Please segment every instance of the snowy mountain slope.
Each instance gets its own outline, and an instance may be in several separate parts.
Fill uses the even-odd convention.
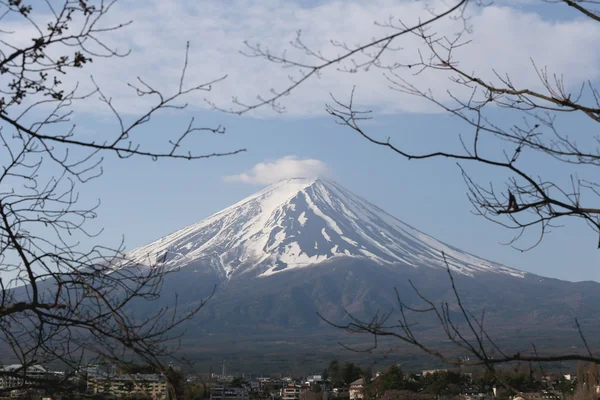
[[[490,272],[524,277],[525,273],[477,257],[447,245],[407,225],[332,181],[297,178],[278,182],[199,222],[132,251],[129,256],[138,263],[148,265],[158,262],[165,264],[167,268],[180,268],[193,263],[211,265],[224,280],[249,273],[255,276],[267,276],[313,265],[339,257],[349,257],[373,261],[381,265],[403,264],[414,267],[445,268],[442,254],[443,250],[453,272],[471,276],[479,272]]]

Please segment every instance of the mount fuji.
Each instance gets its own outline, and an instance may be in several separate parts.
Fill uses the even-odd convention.
[[[297,178],[280,181],[205,219],[131,252],[130,258],[141,264],[161,263],[170,268],[181,268],[191,263],[204,262],[210,264],[223,279],[228,280],[242,275],[264,277],[300,268],[305,268],[342,257],[369,260],[379,264],[401,263],[416,268],[426,267],[447,269],[441,252],[444,252],[452,272],[470,276],[483,272],[488,272],[524,277],[525,273],[477,257],[447,245],[409,226],[332,181]]]
[[[476,315],[484,310],[489,334],[495,335],[497,343],[518,346],[548,338],[547,347],[579,345],[574,327],[575,316],[584,330],[600,322],[600,284],[593,282],[567,282],[526,273],[473,255],[444,243],[406,224],[334,182],[327,180],[297,178],[275,183],[207,218],[130,252],[128,257],[145,269],[159,265],[171,271],[166,277],[160,300],[140,306],[139,313],[169,304],[177,293],[179,307],[193,306],[217,289],[207,305],[188,325],[182,346],[189,358],[216,365],[226,357],[248,366],[271,364],[281,368],[297,363],[322,365],[322,359],[342,350],[336,342],[349,339],[348,334],[334,329],[317,314],[329,321],[346,322],[350,315],[367,318],[381,312],[393,312],[398,309],[396,291],[402,296],[403,303],[422,305],[421,294],[436,303],[444,302],[455,303],[447,268],[451,271],[464,306]],[[420,333],[437,341],[435,325],[421,320]]]

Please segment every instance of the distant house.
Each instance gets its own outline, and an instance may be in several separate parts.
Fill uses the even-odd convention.
[[[20,364],[13,364],[0,367],[0,389],[2,392],[1,397],[23,397],[39,390],[35,389],[27,389],[27,387],[41,382],[54,380],[58,381],[64,378],[63,373],[46,370],[42,365],[31,365],[26,367]]]
[[[521,393],[511,398],[514,400],[526,400],[524,399],[531,400],[560,400],[561,396],[560,392],[550,391],[543,391],[541,392]]]
[[[430,370],[424,370],[422,371],[422,375],[423,377],[428,375],[431,374],[439,373],[443,372],[447,372],[447,369],[432,369]]]
[[[250,389],[253,390],[260,390],[261,384],[262,383],[258,380],[251,380],[250,383]]]
[[[121,374],[113,376],[99,374],[92,377],[88,377],[88,390],[95,395],[100,394],[108,394],[113,395],[118,398],[127,397],[138,394],[148,396],[154,400],[167,400],[167,383],[165,377],[160,374]]]
[[[281,396],[281,389],[287,384],[282,381],[283,380],[267,378],[260,377],[258,378],[259,384],[259,390],[269,393],[277,393]]]
[[[234,388],[218,384],[211,387],[211,393],[210,400],[248,400],[249,396],[248,392],[242,388]]]
[[[355,381],[350,384],[349,393],[349,397],[351,400],[356,399],[364,399],[364,378],[363,380],[362,378]]]
[[[280,394],[281,400],[299,400],[302,389],[302,386],[292,384],[288,384],[282,388]]]
[[[25,367],[20,364],[15,364],[6,366],[0,368],[3,374],[0,378],[0,389],[4,390],[14,388],[16,388],[27,385],[38,379],[47,379],[50,373],[45,368],[40,365],[34,365],[27,367]],[[31,381],[27,379],[29,377]]]

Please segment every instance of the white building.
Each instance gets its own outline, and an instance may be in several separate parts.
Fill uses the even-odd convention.
[[[364,381],[362,378],[355,381],[350,384],[349,393],[349,398],[352,400],[360,399],[364,399]]]
[[[122,374],[113,376],[95,376],[88,379],[88,389],[94,394],[98,394],[103,393],[115,395],[117,398],[129,396],[133,394],[143,394],[148,396],[155,400],[167,400],[168,388],[165,377],[160,374]]]
[[[287,385],[282,388],[280,394],[281,400],[298,400],[300,397],[301,390],[301,386],[295,385]]]
[[[248,392],[242,388],[237,388],[229,387],[222,385],[213,385],[211,388],[211,393],[210,400],[248,400],[249,396]]]
[[[306,383],[309,384],[310,384],[323,381],[322,376],[323,375],[311,375],[306,378]]]
[[[60,372],[49,371],[40,365],[32,365],[25,368],[20,364],[14,364],[0,367],[0,389],[17,388],[32,383],[37,379],[49,379],[53,377],[61,378],[64,375]]]

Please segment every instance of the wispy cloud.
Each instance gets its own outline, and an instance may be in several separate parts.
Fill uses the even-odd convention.
[[[230,106],[233,95],[243,101],[252,102],[257,95],[269,93],[270,88],[282,89],[289,84],[289,76],[298,73],[292,69],[285,69],[261,59],[249,58],[240,53],[246,40],[260,43],[278,55],[288,49],[288,57],[307,58],[303,51],[294,52],[290,43],[301,28],[303,41],[312,49],[328,57],[339,53],[341,49],[332,45],[331,39],[353,45],[386,34],[386,29],[375,25],[375,21],[386,21],[392,16],[411,24],[428,15],[422,2],[399,0],[346,1],[336,0],[325,1],[314,7],[302,7],[299,2],[284,0],[184,1],[137,0],[117,3],[106,24],[134,20],[132,25],[104,36],[108,43],[122,50],[131,49],[131,55],[123,59],[99,60],[83,71],[81,81],[88,81],[90,72],[120,109],[131,111],[141,101],[125,82],[135,82],[138,75],[160,89],[177,88],[187,39],[191,42],[188,76],[189,84],[198,84],[226,75],[227,79],[214,86],[211,92],[202,92],[188,99],[193,106],[208,108],[205,98],[224,107]],[[456,57],[464,69],[478,73],[486,79],[495,80],[494,70],[500,77],[508,74],[515,85],[541,86],[530,60],[534,60],[539,67],[548,66],[548,73],[565,74],[567,86],[576,87],[584,80],[600,77],[600,52],[596,51],[600,26],[584,20],[548,20],[528,10],[502,5],[471,9],[470,25],[473,29],[472,42],[461,48]],[[344,98],[355,84],[360,104],[386,112],[433,112],[430,104],[388,89],[389,83],[380,71],[374,70],[352,74],[339,73],[335,68],[304,85],[284,100],[290,116],[324,115],[324,103],[330,101],[329,93]],[[431,88],[442,96],[454,86],[444,73],[425,73],[415,76],[408,70],[399,72],[403,77],[423,89]],[[419,39],[413,36],[406,36],[394,46],[402,49],[388,53],[388,59],[404,63],[414,62],[421,47]],[[450,34],[459,30],[461,21],[446,19],[436,25],[436,32]],[[429,0],[429,5],[437,10],[445,8],[441,0]],[[258,111],[258,115],[275,115],[266,108]],[[23,37],[15,27],[10,28],[16,31],[15,37]]]
[[[301,159],[296,156],[287,156],[273,161],[258,163],[248,171],[237,175],[225,176],[224,180],[232,182],[240,182],[249,184],[266,185],[285,179],[292,178],[306,178],[310,179],[329,176],[330,172],[326,164],[320,160],[314,159]]]

